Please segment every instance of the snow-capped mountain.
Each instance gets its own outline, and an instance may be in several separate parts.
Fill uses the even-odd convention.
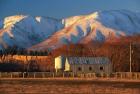
[[[119,38],[123,36],[123,37],[127,36],[131,36],[135,35],[140,34],[140,13],[137,13],[125,10],[114,10],[110,11],[105,11],[95,12],[88,15],[76,16],[59,20],[51,18],[45,17],[35,17],[20,15],[15,16],[7,17],[2,21],[0,23],[0,42],[1,48],[4,47],[16,45],[23,48],[29,48],[35,50],[43,50],[49,48],[53,49],[62,46],[63,44],[76,43],[83,43],[85,44],[89,42],[100,41],[102,42]]]
[[[43,41],[43,40],[47,39],[51,35],[57,31],[63,28],[64,27],[64,23],[63,25],[62,20],[59,20],[47,17],[34,17],[23,15],[18,15],[14,16],[7,17],[2,21],[0,23],[0,48],[5,48],[9,46],[15,46],[15,45],[19,47],[26,48],[31,47],[31,46]]]
[[[121,38],[119,37],[131,36],[135,35],[140,34],[140,17],[139,13],[136,13],[124,10],[115,10],[113,11],[107,11],[95,12],[91,14],[87,15],[70,17],[71,18],[62,19],[64,20],[65,28],[64,28],[61,30],[60,30],[54,34],[49,38],[42,42],[37,45],[34,46],[30,49],[44,50],[42,49],[51,48],[53,49],[61,46],[64,44],[75,43],[86,43],[90,42],[99,41],[103,42],[106,41]]]

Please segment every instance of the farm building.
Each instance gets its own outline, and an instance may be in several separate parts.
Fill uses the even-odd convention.
[[[111,73],[112,71],[112,65],[110,61],[107,57],[69,57],[59,56],[55,58],[55,68],[56,72],[60,71],[64,71],[78,73],[93,73],[91,72],[98,73]]]

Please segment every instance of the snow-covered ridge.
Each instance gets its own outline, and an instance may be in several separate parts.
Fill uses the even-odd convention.
[[[52,18],[46,17],[35,17],[24,15],[17,15],[13,16],[7,17],[2,21],[1,20],[0,37],[0,48],[11,46],[16,46],[14,45],[24,48],[26,48],[36,44],[46,39],[52,35],[52,34],[61,29],[65,26],[64,25],[61,20],[57,20]]]
[[[8,26],[12,26],[16,23],[20,21],[26,17],[28,16],[20,15],[16,15],[14,16],[6,17],[4,20],[4,24],[3,28],[7,28]]]
[[[15,45],[23,48],[27,48],[31,47],[33,49],[42,50],[40,49],[52,48],[56,48],[62,46],[63,44],[76,43],[86,43],[90,42],[99,41],[103,42],[105,41],[114,39],[119,38],[123,36],[131,36],[135,35],[140,34],[140,13],[137,13],[125,10],[114,10],[110,11],[102,11],[96,12],[86,15],[75,16],[67,18],[61,19],[60,20],[48,17],[39,17],[41,16],[34,17],[27,15],[19,15],[8,17],[7,17],[3,20],[0,23],[0,48],[6,47],[9,46],[13,46]]]
[[[53,36],[49,38],[42,42],[37,45],[34,46],[30,49],[41,50],[49,48],[53,48],[54,49],[63,45],[63,44],[76,43],[85,43],[97,41],[103,42],[108,40],[112,41],[111,40],[126,36],[131,36],[135,35],[140,34],[140,17],[139,13],[123,10],[115,10],[111,11],[105,11],[95,12],[91,14],[87,15],[80,16],[76,16],[64,19],[65,24],[65,28],[64,28],[61,30],[52,35]]]
[[[63,19],[65,26],[66,27],[67,27],[75,23],[79,20],[83,19],[83,18],[87,19],[91,18],[95,19],[98,18],[98,12],[94,12],[94,13],[87,15],[75,16]]]

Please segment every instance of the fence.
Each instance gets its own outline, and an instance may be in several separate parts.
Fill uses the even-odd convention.
[[[107,78],[122,79],[131,79],[140,80],[140,72],[131,72],[133,73],[127,72],[118,72],[110,74],[103,73],[99,74],[93,73],[75,73],[77,74],[70,72],[65,72],[67,73],[63,72],[59,73],[51,72],[0,72],[0,78],[60,78],[58,77],[62,78],[60,77],[67,78],[73,78],[71,77],[76,78]]]

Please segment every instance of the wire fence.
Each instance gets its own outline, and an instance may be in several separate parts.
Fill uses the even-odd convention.
[[[103,73],[98,74],[94,73],[81,73],[65,72],[56,73],[54,72],[0,72],[0,78],[107,78],[122,79],[127,79],[136,80],[140,80],[140,73],[138,72],[131,72],[133,73],[127,72],[118,72],[109,74]]]

